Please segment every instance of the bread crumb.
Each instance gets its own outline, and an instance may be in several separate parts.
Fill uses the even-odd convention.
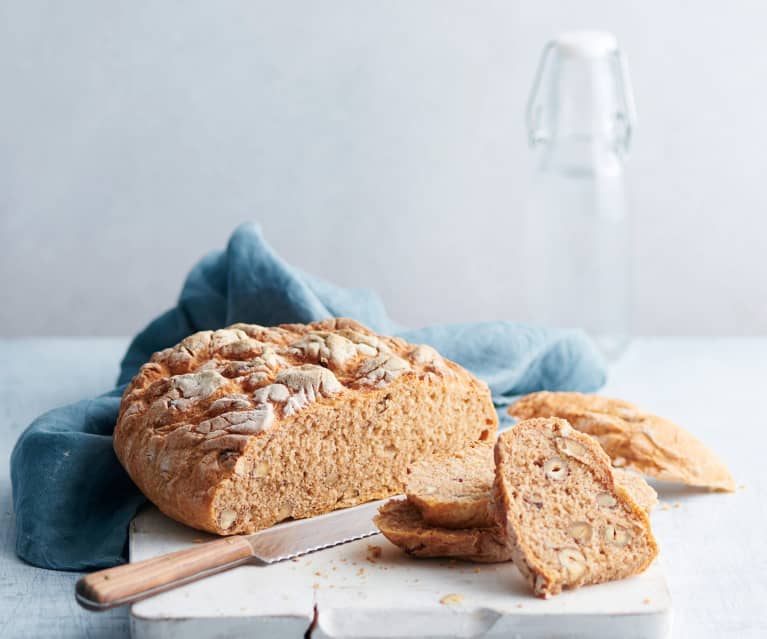
[[[740,485],[736,488],[739,490],[746,490],[746,485]]]
[[[314,575],[319,577],[323,577],[323,578],[327,576],[320,571],[316,571],[314,574]]]
[[[673,508],[676,509],[680,508],[681,506],[682,505],[678,502],[676,502],[673,504]]]
[[[642,601],[643,604],[649,604],[651,603],[651,599],[649,598],[644,598]]]
[[[670,510],[670,506],[667,503],[663,502],[660,505],[661,510],[665,511],[669,511]]]
[[[442,597],[439,602],[444,605],[456,605],[461,604],[464,598],[463,595],[452,593]]]
[[[473,569],[473,571],[474,573],[479,574],[481,572],[481,568],[477,567]]]
[[[519,603],[517,605],[516,603],[516,608],[521,608],[519,609],[523,608],[523,604]]]
[[[382,547],[375,545],[367,545],[367,553],[366,560],[369,562],[374,564],[377,563],[377,559],[380,558],[382,551]]]
[[[365,574],[365,569],[360,567],[356,574],[361,577],[363,577]]]
[[[320,584],[315,582],[312,586],[313,589],[318,590],[320,588]]]

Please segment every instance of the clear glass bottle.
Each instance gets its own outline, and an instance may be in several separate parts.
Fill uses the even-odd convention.
[[[527,305],[531,319],[548,325],[584,328],[610,360],[618,357],[628,344],[631,326],[631,248],[629,207],[624,174],[624,161],[628,152],[635,121],[633,99],[625,59],[612,34],[600,32],[572,32],[559,37],[545,46],[528,103],[527,123],[530,145],[535,149],[538,162],[525,216],[523,243],[523,264]]]

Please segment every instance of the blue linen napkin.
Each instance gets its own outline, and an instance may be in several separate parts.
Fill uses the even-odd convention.
[[[341,288],[288,265],[266,244],[257,224],[244,224],[233,233],[225,251],[217,251],[202,259],[188,275],[176,307],[154,320],[132,342],[122,362],[117,387],[106,394],[51,411],[37,418],[20,437],[10,459],[16,527],[16,552],[23,560],[41,567],[64,570],[91,570],[125,562],[128,524],[146,500],[119,464],[112,447],[112,434],[124,387],[154,352],[173,345],[195,331],[222,328],[236,322],[272,325],[281,323],[310,322],[334,316],[349,316],[384,334],[396,334],[411,342],[428,344],[453,361],[458,362],[489,384],[495,404],[501,409],[516,395],[541,390],[595,391],[605,382],[605,368],[601,356],[583,333],[529,326],[506,321],[438,326],[406,331],[388,317],[380,299],[371,291]]]

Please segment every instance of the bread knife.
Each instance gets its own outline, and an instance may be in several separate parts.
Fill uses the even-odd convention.
[[[101,611],[136,602],[154,595],[246,563],[252,563],[265,566],[377,534],[378,530],[372,520],[383,500],[332,512],[312,518],[287,522],[253,534],[229,536],[164,555],[94,572],[78,580],[75,589],[76,600],[84,608],[94,611]]]

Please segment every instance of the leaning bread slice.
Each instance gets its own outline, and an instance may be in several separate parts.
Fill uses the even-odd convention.
[[[729,471],[714,453],[696,438],[671,421],[647,412],[625,401],[571,392],[549,392],[543,391],[524,396],[509,407],[509,414],[520,419],[539,417],[558,417],[568,420],[575,428],[596,438],[616,466],[625,467],[661,480],[680,482],[690,485],[731,492],[735,490],[736,484]]]
[[[446,528],[492,527],[495,523],[495,516],[492,507],[492,489],[495,476],[495,463],[492,443],[478,442],[457,453],[415,463],[410,467],[406,493],[409,501],[418,508],[423,519],[429,525]],[[616,484],[622,486],[642,509],[649,513],[657,504],[657,494],[641,476],[614,468],[613,473]]]
[[[657,546],[652,534],[647,514],[633,501],[628,492],[614,482],[609,458],[593,439],[575,430],[563,419],[527,419],[501,435],[495,447],[496,471],[494,498],[500,522],[511,546],[513,561],[538,596],[545,597],[559,593],[563,589],[621,579],[645,571],[657,554]]]
[[[431,526],[424,521],[416,507],[407,500],[396,499],[388,502],[379,509],[379,515],[373,520],[383,535],[390,541],[412,556],[421,558],[438,557],[461,559],[481,563],[491,563],[511,560],[510,550],[498,526],[487,528],[456,529]]]
[[[220,534],[250,533],[289,518],[303,518],[404,492],[408,464],[448,451],[457,451],[480,439],[493,440],[498,422],[487,385],[431,348],[376,334],[352,319],[330,319],[319,322],[268,327],[240,324],[221,330],[196,333],[177,345],[155,354],[126,388],[114,434],[114,447],[119,459],[141,491],[167,515],[193,527]]]

